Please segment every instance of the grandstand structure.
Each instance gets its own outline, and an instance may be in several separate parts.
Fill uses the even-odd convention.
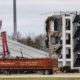
[[[47,58],[49,54],[48,53],[41,50],[36,49],[29,46],[25,45],[21,43],[11,39],[7,37],[7,41],[8,47],[10,53],[10,57],[13,58],[17,57],[19,58],[23,57],[26,58]],[[2,58],[3,47],[2,46],[2,38],[0,36],[0,54]]]

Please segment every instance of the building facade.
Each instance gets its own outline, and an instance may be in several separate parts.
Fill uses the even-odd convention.
[[[79,53],[80,49],[80,15],[76,12],[66,12],[59,15],[56,15],[56,14],[47,18],[46,22],[45,20],[46,26],[46,31],[47,37],[46,44],[48,49],[49,47],[49,51],[50,50],[52,55],[57,54],[58,61],[59,63],[59,67],[68,66],[70,66],[72,70],[73,69],[79,69],[80,67],[80,51]]]

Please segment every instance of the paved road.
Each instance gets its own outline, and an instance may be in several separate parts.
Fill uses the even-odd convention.
[[[11,77],[9,78],[13,77],[17,78],[20,77],[18,78],[23,77],[21,78],[30,77],[63,77],[72,78],[70,77],[75,78],[80,78],[80,72],[79,74],[75,73],[73,74],[60,74],[48,75],[43,75],[33,74],[21,75],[0,75],[0,78],[4,78]]]

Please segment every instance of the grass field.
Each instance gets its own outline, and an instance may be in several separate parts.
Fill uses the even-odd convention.
[[[0,78],[0,80],[80,80],[80,78]]]

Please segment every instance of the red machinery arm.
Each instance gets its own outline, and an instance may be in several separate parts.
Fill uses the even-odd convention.
[[[8,55],[9,52],[8,49],[7,43],[6,32],[2,32],[1,34],[2,38],[2,42],[3,52],[3,56],[4,58],[7,54]]]

